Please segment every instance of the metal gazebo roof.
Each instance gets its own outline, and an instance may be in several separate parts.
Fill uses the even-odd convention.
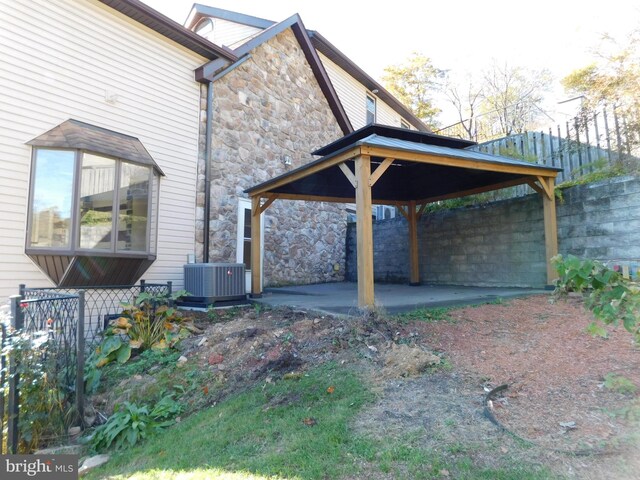
[[[557,252],[557,233],[554,189],[555,179],[560,169],[478,152],[466,149],[472,142],[427,133],[377,125],[368,125],[316,151],[322,158],[246,190],[252,200],[252,294],[259,296],[261,273],[255,266],[260,264],[260,215],[277,199],[356,203],[357,217],[358,296],[360,308],[374,306],[372,233],[371,212],[372,204],[395,204],[409,222],[411,277],[411,284],[419,284],[417,222],[427,203],[528,183],[543,199],[548,282],[551,283],[554,273],[549,261]]]
[[[354,201],[355,191],[348,174],[343,174],[345,166],[353,172],[354,160],[359,154],[371,156],[372,171],[376,166],[383,166],[384,176],[381,171],[372,189],[372,202],[383,204],[405,204],[413,199],[419,204],[521,184],[529,183],[538,176],[555,177],[559,169],[464,149],[474,143],[436,135],[377,125],[370,125],[314,152],[325,156],[308,164],[246,190],[249,195],[279,194],[279,198],[345,202]]]

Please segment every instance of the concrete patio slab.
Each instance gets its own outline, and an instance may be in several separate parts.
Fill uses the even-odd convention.
[[[396,284],[375,284],[376,306],[382,307],[387,313],[400,313],[422,308],[428,308],[487,303],[498,300],[528,295],[550,293],[542,289],[509,288],[493,287],[437,286],[424,285],[420,286],[412,286]],[[357,297],[357,282],[344,282],[273,288],[266,288],[261,298],[253,299],[254,302],[271,306],[289,306],[302,309],[337,314],[355,315],[359,313]]]

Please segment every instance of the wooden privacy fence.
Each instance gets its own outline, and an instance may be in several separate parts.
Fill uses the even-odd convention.
[[[546,131],[526,132],[484,142],[472,147],[472,149],[492,154],[519,157],[543,165],[563,168],[558,177],[558,183],[574,180],[585,174],[608,165],[614,165],[636,160],[637,150],[640,143],[639,133],[635,128],[631,128],[625,119],[619,117],[615,108],[610,111],[604,110],[589,115],[576,117],[571,121]]]
[[[37,360],[47,368],[44,372],[55,385],[67,404],[74,405],[79,417],[83,419],[84,409],[84,360],[85,356],[84,309],[84,292],[80,291],[74,295],[61,294],[57,292],[43,292],[40,298],[24,298],[21,294],[10,297],[11,314],[8,322],[2,322],[0,345],[2,349],[0,355],[1,370],[0,381],[0,453],[18,453],[21,407],[20,390],[21,386],[20,375],[23,357],[19,351],[19,345],[24,341],[26,349],[35,349],[42,357]],[[46,349],[36,350],[34,345],[46,344]]]

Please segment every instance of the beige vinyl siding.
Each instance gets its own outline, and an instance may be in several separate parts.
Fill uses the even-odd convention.
[[[15,293],[19,283],[35,286],[49,286],[50,282],[24,254],[25,232],[31,149],[26,142],[70,118],[79,120],[139,138],[166,175],[161,181],[158,259],[143,277],[149,281],[173,281],[179,289],[182,282],[182,267],[195,245],[195,206],[199,119],[199,85],[193,80],[193,70],[207,60],[96,1],[90,0],[0,0],[0,96],[0,222],[0,301]]]
[[[378,99],[377,102],[377,123],[379,123],[396,127],[401,127],[401,116],[394,110],[388,105],[384,102]]]
[[[319,56],[354,129],[358,129],[366,126],[366,95],[370,95],[376,99],[376,123],[398,127],[401,126],[401,116],[387,104],[378,98],[362,84],[320,52],[317,52]]]
[[[317,52],[322,62],[352,125],[355,130],[365,126],[366,122],[366,88],[359,82],[320,52]]]
[[[214,25],[213,32],[206,36],[209,40],[218,45],[222,45],[232,47],[239,43],[244,43],[245,40],[263,31],[262,29],[257,28],[222,19],[212,18]]]

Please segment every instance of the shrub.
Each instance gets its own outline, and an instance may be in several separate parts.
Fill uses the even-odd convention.
[[[593,313],[596,319],[607,325],[617,326],[621,322],[625,329],[634,335],[636,341],[640,343],[640,285],[622,277],[622,275],[598,261],[589,259],[583,259],[570,255],[566,257],[559,255],[551,259],[559,275],[556,287],[556,293],[561,294],[573,291],[582,292],[586,295],[586,305]],[[589,330],[592,334],[606,336],[606,330],[595,322],[590,325]]]
[[[163,350],[174,346],[182,339],[190,335],[190,331],[196,330],[192,323],[188,323],[178,310],[169,305],[172,301],[188,293],[184,291],[179,291],[170,296],[158,295],[153,295],[146,292],[141,293],[132,304],[122,303],[123,309],[120,317],[112,321],[104,334],[105,338],[93,353],[87,358],[85,374],[86,391],[90,394],[95,392],[100,382],[101,376],[100,368],[114,362],[124,364],[130,359],[134,351],[142,352],[149,349],[158,349]]]
[[[69,401],[68,392],[60,376],[54,342],[51,342],[50,332],[46,331],[29,333],[13,330],[9,326],[9,316],[0,318],[7,328],[7,335],[2,355],[11,357],[17,366],[16,372],[19,376],[18,386],[20,397],[18,428],[20,433],[18,449],[19,453],[30,453],[65,434],[73,409]],[[10,375],[8,369],[4,373],[5,384],[0,384],[0,395],[8,390]],[[2,424],[6,425],[6,418]]]
[[[113,330],[115,334],[126,334],[130,340],[130,346],[141,351],[151,348],[166,348],[175,344],[181,338],[188,336],[189,332],[180,326],[183,320],[182,314],[176,309],[169,305],[171,298],[164,296],[158,296],[143,292],[136,299],[133,304],[123,304],[122,316],[116,320]],[[183,291],[173,294],[173,299],[183,296],[187,293]]]

